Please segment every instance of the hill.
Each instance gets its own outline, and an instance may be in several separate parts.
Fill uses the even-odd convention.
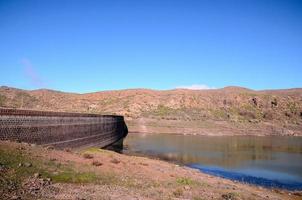
[[[148,132],[182,133],[191,134],[222,135],[246,134],[249,135],[302,135],[302,89],[270,90],[256,91],[245,88],[237,87],[228,87],[220,89],[206,90],[192,90],[180,89],[161,91],[145,89],[134,89],[109,91],[81,94],[63,92],[43,89],[30,91],[2,86],[0,89],[0,106],[5,107],[76,112],[82,112],[124,115],[128,123],[129,131]]]

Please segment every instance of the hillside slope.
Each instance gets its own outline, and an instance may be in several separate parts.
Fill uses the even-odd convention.
[[[137,89],[109,91],[81,94],[69,93],[43,89],[29,91],[6,87],[0,87],[0,106],[5,107],[76,112],[83,112],[111,114],[120,114],[125,116],[131,131],[148,132],[163,132],[205,134],[254,134],[302,135],[302,89],[272,90],[258,91],[237,87],[228,87],[220,89],[210,90],[189,90],[181,89],[162,91],[143,89]]]

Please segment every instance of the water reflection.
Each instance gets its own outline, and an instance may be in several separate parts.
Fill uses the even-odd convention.
[[[123,145],[124,141],[124,138],[121,139],[116,142],[105,147],[103,147],[103,149],[110,150],[118,153],[122,153],[124,148],[124,143]]]
[[[126,139],[125,144],[129,147],[129,152],[148,155],[160,158],[166,160],[179,162],[183,164],[195,167],[205,171],[212,168],[218,167],[220,172],[238,173],[248,177],[260,178],[259,180],[265,179],[272,180],[277,180],[282,183],[293,181],[302,187],[302,138],[292,137],[265,137],[243,136],[234,136],[230,137],[226,136],[213,137],[201,136],[191,136],[160,134],[151,135],[129,134]]]

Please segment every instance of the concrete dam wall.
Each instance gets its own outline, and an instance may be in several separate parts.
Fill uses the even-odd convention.
[[[60,148],[69,147],[71,148],[85,146],[94,146],[103,147],[108,146],[124,138],[128,132],[123,116],[88,114],[76,113],[54,112],[42,111],[24,110],[0,108],[0,140],[8,140],[19,141],[38,144],[41,145],[51,145]]]

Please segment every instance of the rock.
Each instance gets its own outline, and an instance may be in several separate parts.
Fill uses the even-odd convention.
[[[149,164],[148,163],[144,163],[140,162],[139,164],[144,166],[148,166]]]
[[[226,194],[222,194],[222,198],[225,200],[232,200],[236,199],[235,196],[235,194],[233,193],[228,193]]]
[[[280,194],[284,194],[284,191],[278,189],[274,189],[273,191]]]
[[[49,150],[53,150],[55,148],[52,146],[47,146],[46,149]]]
[[[284,135],[293,136],[294,135],[294,131],[292,130],[284,130],[283,136]]]
[[[26,167],[31,167],[33,165],[31,163],[27,162],[25,162],[24,165]]]
[[[92,165],[96,166],[100,166],[104,164],[98,161],[94,161],[93,160]]]
[[[266,111],[263,115],[263,118],[267,119],[265,120],[270,120],[274,119],[274,113],[270,111]]]
[[[249,119],[248,122],[253,123],[258,123],[261,122],[257,119]]]
[[[36,178],[40,177],[40,174],[39,173],[35,173],[34,176]]]
[[[273,99],[275,100],[271,101],[271,106],[272,108],[277,107],[278,103],[277,104],[277,99]]]
[[[20,150],[25,150],[25,147],[23,146],[21,146],[16,149]]]
[[[285,116],[291,118],[292,116],[293,115],[289,112],[285,112]]]
[[[188,186],[184,186],[185,191],[186,190],[190,190],[191,188]]]
[[[86,200],[86,199],[81,197],[77,197],[76,200]]]
[[[37,172],[34,176],[28,179],[27,179],[25,183],[23,183],[23,188],[29,193],[33,195],[37,195],[42,188],[50,185],[51,183],[51,179],[49,178],[44,179],[42,178],[38,178],[36,177],[38,173]]]
[[[93,157],[93,155],[86,153],[82,156],[87,159],[92,159]]]
[[[6,171],[7,169],[7,168],[4,164],[0,163],[0,172],[2,173]]]
[[[111,160],[111,163],[117,164],[121,162],[115,158]]]
[[[227,104],[227,100],[225,98],[223,101],[223,105],[226,106]]]
[[[20,198],[22,197],[18,196],[15,195],[11,197],[11,200],[17,200],[22,199]]]
[[[293,195],[297,196],[302,197],[302,192],[297,191],[299,192],[294,192]]]
[[[252,98],[252,101],[255,107],[256,106],[257,107],[258,106],[258,102],[257,98],[253,97],[255,98]]]

